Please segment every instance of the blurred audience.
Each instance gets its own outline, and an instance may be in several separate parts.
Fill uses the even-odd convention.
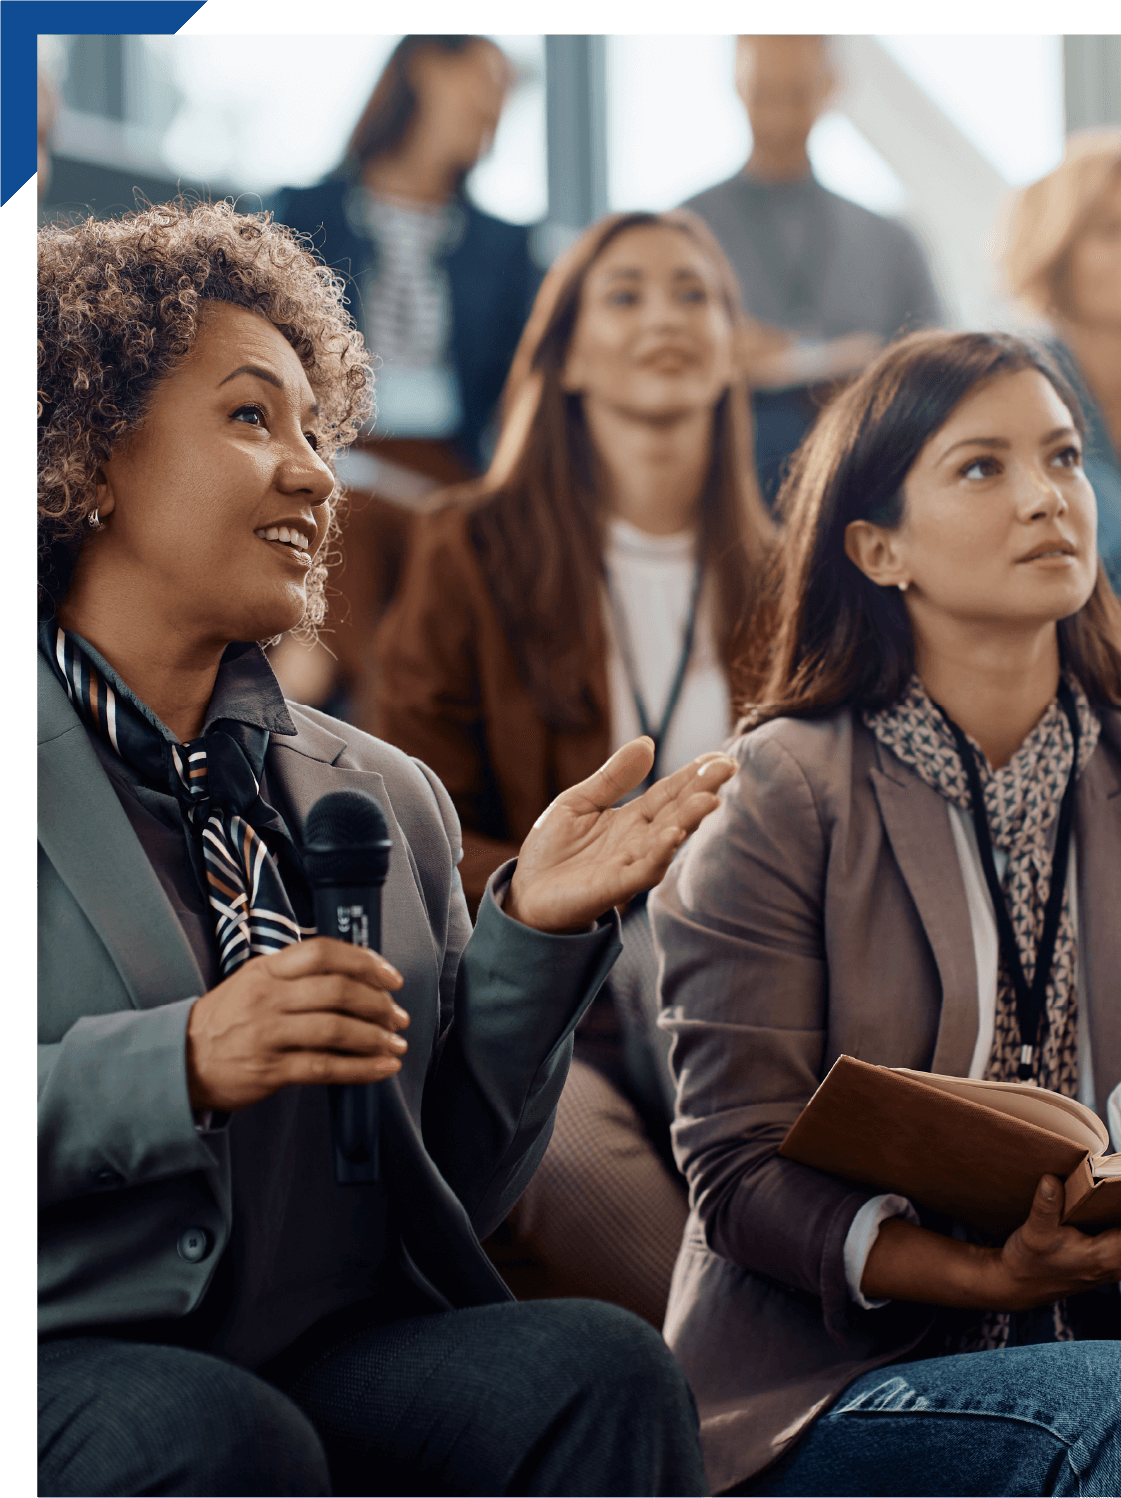
[[[463,827],[462,879],[470,906],[555,795],[585,777],[612,747],[646,731],[657,745],[655,774],[664,774],[722,743],[731,728],[731,674],[751,644],[748,627],[772,530],[755,485],[747,391],[736,360],[743,319],[733,271],[703,222],[680,211],[613,215],[588,230],[546,276],[513,364],[496,455],[488,473],[418,521],[400,590],[379,634],[380,721],[386,738],[428,764],[449,788]],[[672,1094],[663,1035],[654,1029],[656,969],[644,903],[634,902],[624,918],[624,954],[581,1031],[548,1153],[511,1219],[514,1252],[530,1256],[518,1290],[596,1296],[626,1306],[660,1325],[686,1212],[685,1193],[668,1155]]]
[[[1121,590],[1121,127],[1088,130],[1071,136],[1061,165],[1021,192],[1013,206],[1003,260],[1011,290],[1036,312],[1047,318],[1055,331],[1048,347],[1078,392],[1088,421],[1083,464],[1098,501],[1098,552],[1115,588]]]
[[[788,459],[815,418],[824,393],[814,388],[855,373],[874,356],[880,345],[905,330],[942,323],[944,314],[924,253],[911,233],[900,223],[886,219],[825,189],[814,177],[807,152],[809,133],[833,96],[838,82],[825,37],[810,35],[748,35],[737,38],[736,85],[748,115],[753,141],[749,160],[739,174],[691,198],[685,205],[703,217],[714,231],[738,275],[747,312],[781,333],[753,373],[757,465],[765,499],[773,503]]]
[[[485,439],[539,276],[529,252],[529,230],[485,214],[466,197],[463,184],[472,167],[489,150],[513,76],[508,60],[495,44],[480,36],[406,35],[391,54],[336,171],[313,188],[281,191],[273,205],[276,219],[310,235],[328,263],[354,279],[354,315],[377,361],[377,413],[360,450],[339,471],[352,493],[343,521],[344,564],[337,582],[343,598],[332,608],[330,654],[288,640],[273,656],[282,684],[301,688],[302,700],[323,701],[363,728],[376,731],[367,647],[371,632],[395,591],[414,509],[433,488],[466,479],[482,467]]]

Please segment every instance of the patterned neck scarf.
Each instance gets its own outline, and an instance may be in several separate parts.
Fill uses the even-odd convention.
[[[288,890],[298,891],[303,906],[303,880],[297,852],[283,820],[261,795],[260,778],[271,731],[295,732],[278,690],[275,703],[255,704],[244,690],[246,672],[235,669],[255,646],[232,646],[226,651],[202,735],[181,744],[88,643],[51,619],[39,624],[39,643],[84,724],[95,733],[151,788],[175,796],[182,812],[193,871],[209,906],[214,925],[222,977],[227,977],[252,956],[277,951],[315,930],[299,923]],[[242,721],[242,714],[259,721]]]
[[[977,743],[968,739],[977,761],[993,846],[1008,854],[1002,884],[1026,981],[1032,981],[1050,884],[1053,834],[1074,754],[1069,722],[1056,698],[1007,764],[994,772]],[[973,809],[968,779],[950,728],[915,675],[900,699],[890,708],[862,713],[865,724],[894,755],[945,799],[968,812]],[[1037,1076],[1039,1085],[1074,1098],[1078,1092],[1077,936],[1068,889],[1064,894],[1050,977],[1046,988]],[[993,1043],[984,1075],[989,1080],[1017,1081],[1021,1042],[1014,986],[1004,953],[1000,955]],[[1078,682],[1069,677],[1080,729],[1077,774],[1081,774],[1097,743],[1101,726]],[[989,1313],[958,1351],[1004,1346],[1012,1339],[1013,1319],[1008,1313]],[[1062,1301],[1050,1309],[1055,1337],[1065,1341],[1071,1334]]]
[[[1054,825],[1072,763],[1073,747],[1070,726],[1055,699],[1007,765],[993,772],[982,750],[970,739],[976,756],[993,845],[1008,855],[1002,882],[1025,976],[1031,983],[1050,883]],[[968,780],[950,729],[916,676],[893,707],[863,714],[866,725],[893,754],[947,800],[969,813],[972,807]],[[1069,1096],[1078,1096],[1077,1044],[1076,933],[1068,892],[1064,897],[1052,969],[1046,992],[1038,1084]],[[1020,1041],[1015,992],[1003,954],[999,970],[994,1040],[985,1078],[1004,1081],[1017,1080]],[[1073,679],[1069,682],[1077,709],[1080,733],[1078,774],[1082,771],[1097,743],[1101,727],[1080,686]]]

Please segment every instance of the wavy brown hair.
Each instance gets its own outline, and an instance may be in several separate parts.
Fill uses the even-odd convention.
[[[773,580],[775,620],[761,699],[746,708],[739,732],[778,716],[817,717],[844,705],[875,708],[891,705],[901,695],[914,670],[914,644],[909,616],[899,590],[873,583],[845,554],[845,529],[859,518],[890,529],[904,517],[904,481],[921,450],[971,391],[1000,376],[1034,368],[1050,382],[1082,435],[1086,423],[1076,394],[1046,350],[1032,340],[1007,334],[926,331],[913,334],[886,349],[823,413],[799,449],[777,503],[787,522]],[[1093,703],[1121,705],[1121,606],[1100,566],[1094,590],[1082,609],[1057,624],[1062,655]]]
[[[293,232],[264,213],[240,214],[230,202],[193,203],[180,199],[101,222],[91,217],[49,224],[39,230],[38,373],[39,446],[38,477],[39,592],[41,609],[52,611],[64,597],[94,507],[99,470],[117,446],[142,424],[152,390],[190,352],[207,302],[223,300],[261,313],[283,334],[301,360],[321,410],[316,425],[320,454],[329,465],[336,451],[352,441],[371,406],[369,356],[346,308],[343,279],[325,267]],[[331,522],[309,578],[305,627],[313,628],[324,620],[327,547],[337,539],[338,485],[329,500]]]
[[[588,229],[546,274],[515,355],[503,396],[503,423],[493,462],[483,478],[455,492],[471,508],[469,531],[519,671],[543,719],[557,728],[589,727],[595,712],[588,693],[589,625],[599,614],[605,511],[594,477],[594,456],[579,396],[565,393],[561,380],[587,273],[608,244],[635,227],[669,227],[692,238],[717,272],[722,299],[734,331],[744,324],[738,284],[727,260],[707,225],[685,209],[662,213],[634,212],[609,216]],[[759,496],[753,461],[752,426],[746,385],[738,380],[721,396],[715,408],[711,465],[701,500],[699,554],[716,581],[718,645],[730,671],[740,670],[740,643],[758,600],[759,586],[773,543],[773,526]]]

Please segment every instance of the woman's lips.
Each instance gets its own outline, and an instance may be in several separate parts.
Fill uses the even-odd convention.
[[[269,527],[257,530],[253,533],[260,539],[283,553],[301,568],[309,569],[313,563],[308,541],[305,533],[286,527]]]
[[[679,346],[670,345],[657,348],[644,355],[639,361],[642,366],[656,371],[677,372],[685,368],[694,366],[698,361],[695,351]]]

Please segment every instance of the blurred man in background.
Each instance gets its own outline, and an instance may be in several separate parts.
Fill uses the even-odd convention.
[[[752,358],[758,470],[765,497],[773,503],[787,460],[815,418],[822,394],[814,388],[858,371],[885,341],[914,328],[941,324],[944,314],[923,250],[902,224],[882,217],[825,189],[814,177],[806,146],[812,127],[829,104],[838,83],[825,37],[809,35],[739,36],[736,54],[736,86],[747,112],[753,139],[751,154],[742,172],[690,199],[686,205],[709,222],[738,273],[748,314],[782,333]]]

